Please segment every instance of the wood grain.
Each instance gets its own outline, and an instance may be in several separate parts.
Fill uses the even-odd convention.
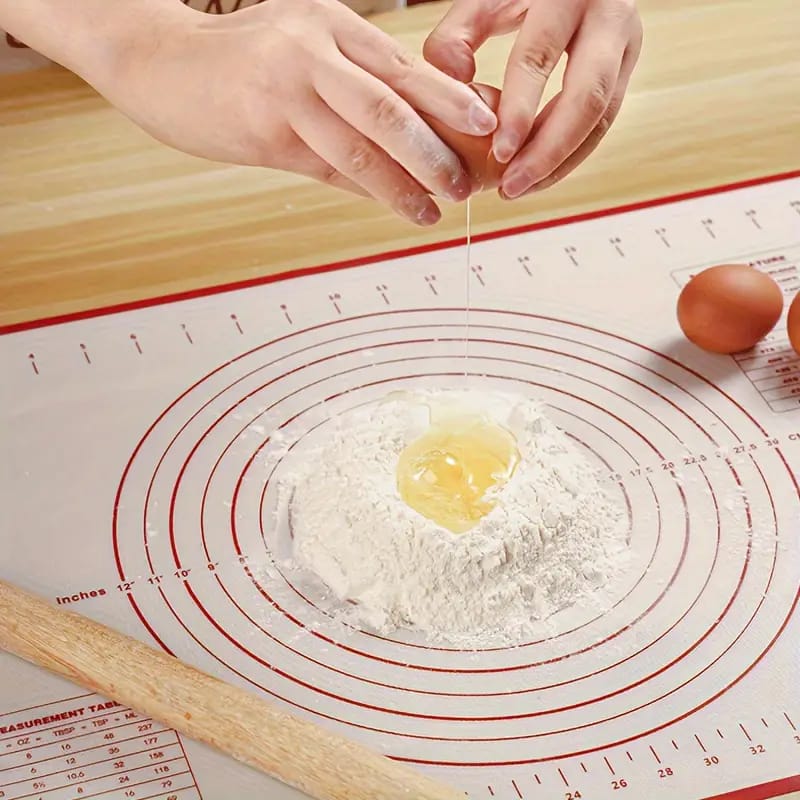
[[[202,741],[241,761],[307,793],[318,800],[464,800],[464,794],[317,726],[288,714],[251,693],[218,680],[140,642],[75,613],[59,609],[10,584],[0,581],[0,647],[119,703],[124,704],[192,738]]]
[[[55,67],[36,72],[0,77],[0,325],[250,277],[464,235],[464,206],[449,206],[440,225],[422,232],[373,204],[284,173],[207,163],[156,144],[74,77]],[[620,118],[597,152],[563,184],[529,199],[506,204],[493,194],[479,196],[473,204],[474,227],[478,232],[790,170],[798,166],[800,118],[800,49],[797,45],[797,0],[641,0],[646,35],[643,55]],[[376,22],[416,51],[447,6],[436,2],[376,17]],[[509,41],[507,37],[489,42],[481,52],[479,79],[499,85]]]

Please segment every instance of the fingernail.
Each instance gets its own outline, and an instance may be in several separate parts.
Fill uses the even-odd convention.
[[[436,224],[441,218],[441,212],[436,207],[425,210],[418,218],[418,223],[422,226],[430,226]]]
[[[441,217],[441,211],[435,205],[429,204],[425,204],[422,208],[418,210],[414,217],[414,221],[421,226],[429,226],[438,222]]]
[[[518,150],[519,142],[515,135],[509,133],[505,133],[498,136],[493,143],[493,152],[496,160],[501,163],[508,163]]]
[[[471,129],[475,134],[482,135],[486,135],[495,130],[497,123],[496,115],[479,99],[471,104],[468,111],[468,122]]]
[[[523,169],[513,169],[508,171],[503,179],[502,190],[503,194],[509,199],[513,199],[518,197],[524,193],[532,184],[532,179]]]
[[[472,182],[469,176],[462,171],[452,179],[451,183],[446,192],[446,196],[451,200],[455,202],[460,202],[466,200],[472,194]]]

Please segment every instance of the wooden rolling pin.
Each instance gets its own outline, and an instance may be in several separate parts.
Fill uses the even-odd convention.
[[[255,695],[210,676],[144,644],[78,614],[62,610],[10,584],[0,581],[0,647],[30,662],[46,668],[82,686],[147,715],[181,733],[205,743],[320,800],[465,800],[463,794],[344,738],[276,708]]]

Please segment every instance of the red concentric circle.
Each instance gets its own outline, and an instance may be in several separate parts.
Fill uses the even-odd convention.
[[[620,731],[641,735],[687,715],[742,678],[773,644],[796,601],[795,566],[775,545],[791,511],[774,502],[775,483],[764,481],[764,467],[781,474],[780,496],[798,499],[794,476],[777,448],[725,459],[718,450],[765,435],[754,419],[722,391],[669,357],[612,334],[570,322],[528,314],[483,310],[473,311],[470,362],[480,384],[542,397],[557,423],[610,474],[620,473],[619,492],[629,509],[634,570],[610,590],[606,612],[567,608],[555,616],[556,631],[517,646],[464,651],[407,634],[384,635],[343,625],[331,614],[337,603],[304,573],[265,563],[285,544],[285,521],[276,520],[277,487],[286,463],[326,430],[320,402],[333,413],[367,403],[396,388],[458,383],[461,374],[452,368],[461,340],[461,309],[367,315],[307,329],[248,351],[205,376],[167,407],[138,443],[120,482],[114,521],[114,545],[121,580],[176,575],[128,599],[160,646],[365,738],[390,735],[395,756],[412,762],[454,766],[525,763],[527,741],[548,759],[575,751],[571,737],[579,732],[588,752],[625,739]],[[780,615],[762,613],[765,594],[777,585],[787,599]]]

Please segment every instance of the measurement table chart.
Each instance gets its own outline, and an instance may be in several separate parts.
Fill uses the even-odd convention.
[[[329,728],[464,790],[472,800],[762,800],[800,791],[800,488],[800,360],[788,344],[784,318],[761,345],[734,358],[703,353],[682,338],[674,311],[679,290],[693,273],[711,264],[745,262],[774,275],[789,303],[800,288],[800,176],[793,175],[478,237],[467,272],[463,242],[366,260],[0,330],[0,407],[3,420],[2,508],[15,525],[0,527],[1,576]],[[345,626],[330,615],[337,603],[317,580],[285,561],[292,548],[279,481],[336,414],[402,389],[467,386],[534,395],[595,464],[603,482],[629,511],[631,568],[604,589],[612,602],[564,608],[522,645],[466,652],[403,630],[388,635]],[[214,751],[0,653],[0,799],[183,798],[299,800],[303,796]],[[469,358],[465,376],[465,276],[470,279]]]
[[[4,800],[19,800],[38,797],[59,800],[70,798],[102,798],[106,800],[144,800],[161,796],[177,800],[197,800],[200,796],[181,741],[175,732],[129,709],[95,695],[81,695],[56,703],[23,709],[0,717],[0,797]]]

